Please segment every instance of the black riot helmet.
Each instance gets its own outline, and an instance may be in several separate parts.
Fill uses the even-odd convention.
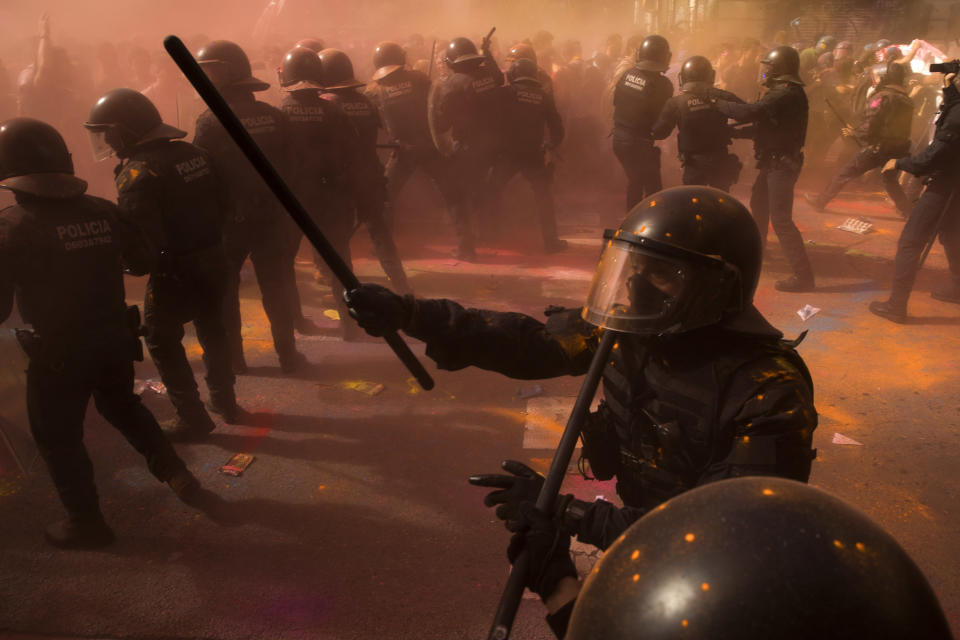
[[[479,65],[484,58],[478,51],[477,47],[470,39],[463,37],[457,37],[450,41],[444,56],[444,62],[451,70],[458,71]]]
[[[346,53],[338,49],[328,48],[321,51],[318,55],[322,68],[322,84],[327,89],[341,89],[361,87],[365,84],[355,78],[352,63]]]
[[[679,78],[681,86],[693,82],[700,82],[713,84],[715,80],[715,71],[707,58],[702,56],[693,56],[685,61],[682,66],[680,71]]]
[[[384,78],[398,70],[403,68],[406,63],[406,53],[400,44],[393,42],[386,41],[378,44],[373,55],[373,64],[375,71],[372,80],[379,80]]]
[[[883,86],[890,85],[905,86],[907,79],[907,69],[906,65],[891,61],[883,65],[883,72],[879,79],[878,85]]]
[[[659,35],[650,35],[643,40],[636,52],[637,60],[637,66],[641,69],[660,72],[664,72],[668,69],[672,54],[667,39]]]
[[[899,639],[947,640],[952,637],[942,609],[925,577],[897,541],[867,516],[837,498],[805,484],[776,477],[751,477],[718,481],[678,495],[639,519],[607,550],[585,582],[576,600],[565,639],[574,640],[601,638],[605,640],[696,638],[735,638],[739,640],[822,640]]]
[[[828,52],[831,52],[836,46],[837,42],[836,38],[830,35],[827,35],[820,38],[814,47],[818,55]]]
[[[593,278],[583,318],[592,324],[624,332],[645,335],[675,334],[717,323],[751,309],[761,267],[761,239],[755,223],[747,208],[726,192],[704,186],[685,186],[663,190],[637,204],[617,230],[605,232],[606,243]]]
[[[770,86],[777,82],[789,82],[797,84],[803,84],[799,77],[800,58],[798,52],[793,47],[782,45],[770,50],[761,61],[761,81],[763,85]]]
[[[279,83],[286,91],[315,90],[323,90],[323,66],[317,53],[310,49],[298,46],[287,52],[282,61],[278,74]]]
[[[532,44],[525,42],[518,42],[510,48],[506,57],[507,62],[511,63],[515,60],[525,58],[533,61],[536,66],[538,63],[536,51]]]
[[[126,88],[110,90],[98,99],[91,108],[88,119],[83,125],[89,133],[94,157],[98,162],[112,156],[127,157],[134,148],[140,145],[157,140],[168,140],[186,137],[187,132],[163,123],[158,110],[150,100],[140,92]]]
[[[527,58],[516,58],[510,65],[506,74],[507,78],[511,84],[522,83],[526,82],[540,84],[538,76],[538,68],[535,62]]]
[[[241,47],[234,42],[223,40],[216,40],[209,43],[199,50],[196,56],[197,61],[215,86],[219,89],[245,89],[251,91],[263,91],[269,88],[270,84],[254,77],[248,57]]]
[[[317,38],[304,38],[295,43],[295,47],[298,47],[308,49],[316,53],[318,53],[326,47],[323,41]]]
[[[0,188],[42,197],[57,198],[69,198],[77,196],[85,192],[88,183],[74,176],[72,158],[62,137],[55,128],[44,122],[29,118],[14,118],[0,124]]]

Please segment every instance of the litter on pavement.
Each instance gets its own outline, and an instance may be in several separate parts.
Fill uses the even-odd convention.
[[[832,441],[833,444],[843,445],[847,445],[864,446],[859,442],[842,434],[835,432]]]
[[[865,220],[854,218],[849,218],[843,223],[835,228],[860,235],[864,235],[870,232],[873,228],[873,224]]]
[[[797,311],[798,315],[804,322],[821,311],[821,309],[807,304],[805,306]]]
[[[255,458],[252,454],[242,453],[232,455],[228,462],[219,468],[220,473],[232,476],[240,476],[249,466]]]

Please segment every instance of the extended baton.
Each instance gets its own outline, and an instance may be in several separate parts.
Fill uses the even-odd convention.
[[[179,38],[172,35],[164,38],[164,47],[168,53],[197,92],[270,189],[347,291],[355,289],[361,284],[356,276],[333,248],[237,117]],[[434,381],[397,332],[389,332],[384,335],[385,340],[425,390],[434,388]]]
[[[565,474],[573,455],[578,440],[612,348],[617,338],[617,333],[607,329],[603,334],[566,425],[564,431],[537,499],[536,508],[545,513],[552,512]],[[522,551],[515,561],[497,609],[487,640],[505,640],[509,637],[511,628],[524,592],[524,578],[529,568],[529,557],[526,551]]]
[[[840,122],[844,128],[851,128],[849,124],[845,120],[840,113],[829,99],[829,98],[824,97],[825,102],[833,113],[837,118]],[[851,135],[853,139],[860,148],[863,148],[863,145],[855,135]]]

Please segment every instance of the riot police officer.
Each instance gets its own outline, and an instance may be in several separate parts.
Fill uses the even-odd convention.
[[[358,173],[353,179],[358,186],[354,194],[358,221],[366,225],[376,254],[392,286],[399,291],[409,291],[409,285],[390,230],[385,220],[384,213],[387,191],[384,169],[377,154],[377,137],[382,124],[374,102],[358,90],[366,85],[355,78],[352,64],[348,56],[340,50],[329,48],[321,51],[318,55],[321,62],[322,83],[326,91],[325,98],[332,101],[343,110],[358,133],[357,162],[354,167]]]
[[[351,264],[350,241],[355,225],[355,192],[364,186],[356,184],[359,146],[356,130],[346,114],[334,102],[321,98],[323,76],[320,58],[312,50],[298,46],[285,55],[279,74],[280,84],[287,93],[279,107],[287,117],[292,138],[297,146],[300,160],[292,170],[290,184],[329,242],[347,265]],[[315,256],[316,265],[330,283],[335,303],[340,312],[342,337],[352,341],[357,335],[356,326],[349,317],[342,299],[342,286],[319,256]]]
[[[906,88],[906,67],[895,62],[889,62],[879,82],[877,92],[870,97],[860,125],[855,129],[844,129],[845,136],[855,138],[862,148],[836,175],[823,192],[816,196],[805,194],[807,200],[817,211],[823,211],[829,203],[849,181],[885,164],[888,160],[909,155],[911,144],[910,137],[913,115],[913,103]],[[899,172],[893,171],[881,174],[885,189],[902,215],[907,216],[912,205],[899,183]]]
[[[0,212],[0,323],[11,314],[15,291],[18,309],[33,331],[17,330],[18,338],[29,358],[27,374],[27,404],[31,432],[67,513],[67,519],[46,529],[46,539],[55,546],[93,548],[109,544],[115,539],[100,510],[91,463],[83,443],[83,421],[91,395],[99,412],[145,457],[151,473],[188,501],[200,487],[165,437],[153,416],[133,391],[134,361],[140,346],[134,325],[139,325],[138,315],[132,319],[124,299],[123,260],[133,273],[145,274],[150,261],[136,229],[130,228],[119,218],[116,205],[84,194],[87,183],[74,176],[72,159],[59,133],[50,125],[33,119],[19,118],[0,124],[0,187],[14,192],[17,204]]]
[[[239,277],[243,262],[250,257],[261,292],[263,307],[269,320],[274,345],[283,371],[290,374],[306,365],[306,358],[295,349],[293,303],[290,292],[297,284],[290,281],[290,222],[273,195],[213,114],[208,109],[197,118],[194,144],[209,153],[215,170],[224,182],[229,196],[230,210],[224,230],[225,247],[230,268],[225,307],[225,323],[234,371],[245,374],[247,367],[243,352],[239,298]],[[246,53],[233,42],[219,40],[208,43],[197,54],[198,62],[256,142],[281,174],[287,173],[294,160],[286,118],[279,110],[255,98],[254,93],[268,89],[269,84],[254,77]]]
[[[170,437],[201,436],[215,428],[200,398],[193,373],[182,345],[184,323],[193,321],[203,354],[212,406],[230,422],[239,418],[234,389],[234,380],[222,314],[228,267],[222,241],[222,226],[227,214],[224,187],[213,171],[209,156],[198,147],[175,139],[185,137],[187,133],[163,123],[152,101],[132,89],[115,89],[102,96],[93,106],[85,126],[90,133],[97,159],[117,156],[121,161],[116,170],[119,212],[127,220],[142,229],[151,249],[151,266],[144,304],[147,347],[177,412],[177,419],[167,432]]]
[[[451,206],[458,244],[453,256],[467,261],[476,261],[475,233],[472,226],[477,223],[476,216],[486,196],[486,182],[500,146],[500,94],[498,90],[504,83],[504,76],[489,50],[489,42],[483,42],[483,54],[479,53],[475,44],[467,38],[457,37],[450,42],[444,55],[444,62],[452,73],[438,88],[431,102],[430,120],[436,143],[443,145],[442,136],[449,134],[453,144],[440,150],[448,156],[455,199]]]
[[[375,71],[372,84],[367,95],[374,100],[390,137],[398,146],[392,153],[386,167],[387,191],[387,206],[392,209],[404,187],[413,173],[419,168],[427,174],[440,193],[449,210],[454,195],[451,189],[449,172],[443,159],[433,143],[428,120],[428,103],[431,90],[431,80],[423,73],[406,67],[406,54],[399,44],[392,42],[381,42],[375,49],[373,60]]]
[[[950,283],[931,292],[931,296],[941,301],[960,304],[960,198],[956,197],[958,171],[960,164],[960,96],[955,74],[949,74],[944,78],[943,101],[936,123],[936,129],[932,143],[915,156],[888,160],[883,172],[904,171],[916,176],[923,176],[927,181],[926,187],[910,213],[899,239],[895,260],[892,290],[887,300],[870,302],[869,308],[874,314],[899,323],[907,322],[907,303],[925,252],[938,236],[944,248],[950,271]]]
[[[393,328],[426,342],[428,355],[443,369],[456,370],[472,365],[524,380],[582,374],[589,368],[601,328],[619,333],[603,378],[604,401],[583,430],[584,452],[594,477],[605,480],[615,477],[624,509],[602,500],[587,503],[567,497],[560,501],[557,516],[583,542],[606,548],[638,517],[676,494],[721,478],[752,474],[773,475],[807,481],[813,456],[811,441],[817,421],[811,378],[797,352],[752,304],[761,266],[761,246],[757,227],[746,208],[726,193],[706,187],[679,187],[665,190],[638,204],[615,233],[609,231],[584,310],[551,311],[546,324],[523,314],[464,308],[452,301],[403,298],[373,284],[349,293],[348,301],[361,326],[374,334]],[[476,476],[473,483],[500,489],[486,499],[488,507],[498,503],[497,517],[515,521],[519,502],[537,498],[541,479],[519,462],[504,465],[510,476]]]
[[[532,44],[527,41],[521,41],[512,46],[508,51],[505,61],[509,67],[515,61],[519,59],[530,59],[536,66],[536,72],[535,77],[539,81],[541,89],[547,93],[553,94],[553,80],[550,74],[539,66],[536,51]]]
[[[667,139],[675,126],[678,130],[678,147],[683,168],[683,184],[691,185],[696,184],[707,185],[727,191],[737,182],[742,165],[736,155],[729,153],[728,148],[732,141],[733,129],[727,123],[727,117],[717,110],[714,103],[717,98],[733,102],[743,102],[735,94],[714,87],[715,72],[709,60],[701,56],[693,56],[684,62],[679,73],[680,94],[669,99],[652,131],[655,140]]]
[[[490,195],[491,217],[498,216],[502,192],[507,184],[517,173],[521,173],[531,186],[540,223],[544,249],[548,254],[566,249],[566,241],[559,239],[557,233],[552,187],[553,179],[553,162],[544,155],[554,153],[564,138],[564,129],[552,95],[543,89],[538,79],[536,63],[528,58],[518,58],[512,62],[507,72],[509,84],[502,88],[503,100],[503,148],[491,174]],[[488,225],[496,226],[495,220],[487,220]]]
[[[642,199],[660,190],[662,186],[660,171],[660,149],[653,144],[652,128],[668,99],[672,96],[673,90],[671,83],[663,74],[667,71],[672,55],[667,40],[658,34],[646,37],[636,52],[636,64],[619,77],[613,94],[613,150],[622,166],[627,178],[626,209],[630,210]]]
[[[808,116],[808,103],[799,74],[799,54],[790,46],[778,46],[767,53],[761,62],[763,83],[768,90],[759,101],[748,105],[718,99],[715,106],[722,113],[738,121],[755,123],[754,146],[759,172],[752,190],[750,206],[765,245],[768,228],[771,222],[793,273],[791,277],[774,283],[779,291],[797,292],[813,290],[815,284],[813,271],[803,243],[803,239],[792,218],[793,204],[793,189],[803,164],[803,150]]]
[[[624,640],[640,637],[655,640],[684,636],[752,640],[775,638],[786,640],[872,638],[949,640],[952,636],[948,622],[930,584],[908,554],[889,533],[854,507],[819,489],[776,477],[728,479],[701,487],[673,499],[632,525],[618,542],[610,547],[580,588],[569,552],[569,536],[530,503],[523,507],[529,529],[512,537],[508,553],[512,562],[523,549],[529,555],[524,584],[541,596],[550,611],[547,620],[558,638]]]

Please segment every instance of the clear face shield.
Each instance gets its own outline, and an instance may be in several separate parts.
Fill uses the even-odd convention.
[[[690,284],[690,268],[684,262],[651,252],[633,243],[611,239],[611,232],[604,234],[608,239],[594,276],[583,315],[584,319],[595,325],[617,331],[647,335],[661,332],[668,328],[681,300]]]
[[[117,149],[121,148],[121,143],[120,134],[118,128],[114,126],[104,126],[102,127],[87,127],[89,137],[94,160],[97,162],[101,162],[117,155]]]

